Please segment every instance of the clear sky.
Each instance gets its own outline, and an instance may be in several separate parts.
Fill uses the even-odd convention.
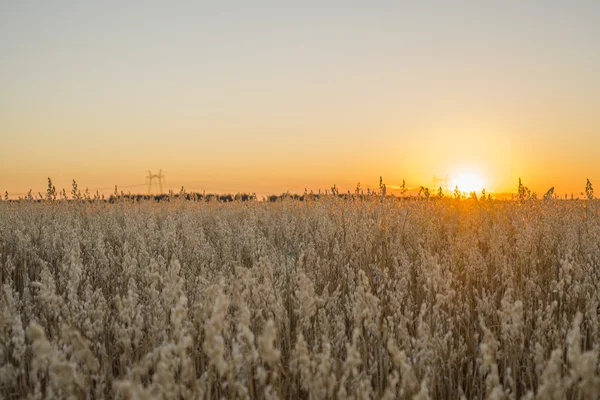
[[[250,191],[264,193],[331,187],[377,186],[380,174],[391,187],[405,179],[409,186],[432,186],[432,175],[454,177],[466,171],[480,176],[487,187],[498,192],[515,190],[518,177],[539,193],[554,185],[560,194],[583,191],[586,177],[600,184],[600,1],[306,1],[302,2],[102,1],[20,1],[0,1],[0,190],[14,193],[44,190],[47,177],[68,190],[72,179],[91,188],[140,184],[149,169],[165,173],[167,187],[224,192]]]

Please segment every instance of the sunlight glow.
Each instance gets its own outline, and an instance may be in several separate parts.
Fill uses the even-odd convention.
[[[472,173],[463,173],[456,176],[452,181],[452,188],[456,187],[462,192],[480,192],[484,188],[484,184],[483,180],[479,175]]]

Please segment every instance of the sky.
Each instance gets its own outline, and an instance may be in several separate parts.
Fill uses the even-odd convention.
[[[44,191],[49,176],[57,188],[69,189],[74,178],[80,186],[108,192],[114,184],[133,192],[145,192],[144,176],[163,170],[167,188],[215,192],[275,193],[327,189],[335,184],[343,190],[378,186],[380,175],[391,189],[405,180],[409,187],[433,186],[432,176],[455,178],[467,174],[478,176],[489,192],[516,191],[519,176],[527,186],[541,193],[555,185],[558,194],[583,192],[587,178],[600,182],[600,1],[310,1],[299,2],[253,1],[16,1],[0,0],[0,190],[15,194]]]

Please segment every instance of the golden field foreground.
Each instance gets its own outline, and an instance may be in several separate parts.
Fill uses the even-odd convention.
[[[328,196],[317,200],[264,202],[118,201],[113,204],[97,201],[0,202],[0,398],[243,398],[247,399],[294,398],[318,399],[371,398],[595,399],[600,391],[600,201],[592,200],[523,199],[515,201],[364,197],[359,199]]]

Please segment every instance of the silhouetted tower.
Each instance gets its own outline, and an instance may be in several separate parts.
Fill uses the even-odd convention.
[[[162,194],[163,192],[163,187],[162,187],[165,177],[162,173],[162,169],[161,171],[160,169],[158,174],[152,174],[150,170],[148,172],[148,177],[147,175],[146,180],[148,183],[148,194],[151,194],[152,183],[154,179],[157,179],[159,184],[160,193]]]
[[[448,175],[445,176],[445,178],[437,178],[434,174],[433,179],[433,186],[436,190],[440,187],[441,187],[446,190],[448,190]],[[439,183],[443,183],[443,187],[442,185],[439,185]]]

